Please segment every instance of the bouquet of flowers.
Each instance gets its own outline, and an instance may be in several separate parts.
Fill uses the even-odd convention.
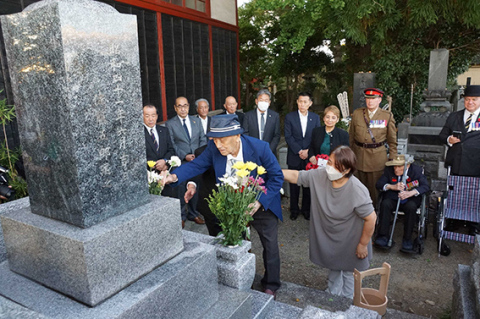
[[[163,189],[162,180],[162,175],[156,172],[155,168],[156,162],[154,161],[146,161],[149,168],[148,172],[148,176],[149,192],[151,194],[157,195],[161,195]],[[170,171],[173,167],[177,167],[181,165],[181,161],[179,157],[173,155],[170,159],[166,161],[168,166],[169,166],[168,173],[170,173]]]
[[[217,184],[218,190],[213,190],[212,194],[206,199],[212,212],[219,220],[223,236],[222,244],[226,246],[229,245],[236,245],[241,244],[244,235],[248,236],[247,224],[254,219],[248,212],[251,208],[251,204],[255,203],[259,198],[262,193],[266,194],[267,190],[263,185],[265,180],[259,176],[265,174],[266,170],[262,167],[252,162],[236,162],[232,167],[237,170],[235,176],[224,175],[224,177],[219,179],[221,183]],[[256,170],[256,174],[251,173]]]
[[[322,168],[320,167],[325,167],[328,161],[329,157],[328,155],[322,154],[320,155],[316,155],[316,158],[317,164],[308,163],[306,166],[306,170],[315,169]]]

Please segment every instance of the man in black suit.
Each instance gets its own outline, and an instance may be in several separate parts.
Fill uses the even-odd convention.
[[[451,174],[456,175],[480,177],[480,150],[480,85],[471,85],[466,87],[464,95],[464,99],[465,109],[460,111],[454,112],[450,114],[439,136],[442,142],[448,145],[447,155],[445,161],[445,166],[451,166]]]
[[[286,115],[284,128],[285,134],[285,139],[288,145],[287,162],[289,169],[300,170],[305,170],[308,160],[308,155],[313,129],[320,126],[320,118],[318,114],[308,111],[313,103],[310,93],[302,92],[298,96],[297,101],[298,111],[291,112]],[[290,220],[296,220],[299,214],[303,214],[305,219],[310,220],[310,189],[302,186],[302,206],[300,210],[299,202],[300,186],[290,182]]]
[[[375,241],[376,246],[382,248],[388,248],[389,233],[391,217],[396,208],[399,198],[400,200],[400,210],[404,212],[405,216],[404,223],[404,232],[401,251],[409,253],[413,253],[413,243],[411,238],[416,220],[416,213],[417,209],[421,204],[421,195],[429,191],[429,187],[427,179],[424,175],[421,167],[412,164],[413,158],[407,155],[398,155],[392,160],[386,162],[386,166],[383,174],[377,182],[375,187],[380,191],[385,191],[380,207],[378,231],[377,237]],[[407,170],[406,181],[402,180],[404,175],[405,161],[407,161]]]
[[[196,108],[197,112],[197,116],[199,119],[202,125],[205,134],[209,131],[210,127],[210,122],[211,118],[208,114],[209,110],[209,103],[206,99],[202,98],[195,101]]]
[[[244,113],[242,112],[237,111],[238,104],[234,96],[228,96],[225,100],[224,107],[225,109],[222,114],[236,114],[240,123],[241,126],[243,126]]]
[[[172,156],[175,155],[173,146],[171,142],[170,135],[168,129],[156,124],[158,117],[156,106],[148,104],[143,107],[143,111],[144,129],[146,145],[146,153],[147,161],[156,161],[155,168],[158,171],[162,171],[168,169],[166,161]],[[165,187],[161,195],[175,197],[172,187]]]
[[[271,102],[271,93],[266,89],[262,89],[257,93],[257,97],[255,101],[257,108],[249,112],[245,113],[243,122],[244,134],[249,136],[254,137],[269,143],[272,152],[276,157],[276,150],[281,137],[280,128],[280,123],[279,114],[272,110],[268,110]]]

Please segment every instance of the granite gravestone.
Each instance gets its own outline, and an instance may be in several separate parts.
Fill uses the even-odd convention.
[[[356,108],[366,107],[364,93],[363,93],[365,89],[371,87],[375,87],[375,73],[354,73],[354,80],[353,103],[353,110],[358,109]]]
[[[46,0],[29,6],[21,13],[2,17],[2,24],[13,89],[32,212],[85,228],[145,203],[148,198],[144,144],[141,113],[142,104],[136,17],[120,14],[112,7],[85,0],[73,1],[62,1]],[[81,7],[91,11],[88,15],[80,14]]]
[[[145,148],[141,110],[141,95],[136,17],[119,13],[109,5],[91,0],[46,0],[29,6],[21,13],[1,17],[2,26],[11,76],[20,134],[30,196],[29,203],[0,215],[9,268],[15,272],[91,306],[95,306],[131,284],[181,252],[184,248],[181,227],[180,208],[178,200],[148,194]],[[10,288],[0,285],[0,293],[11,293]]]
[[[446,89],[446,85],[448,72],[449,50],[445,49],[435,49],[430,52],[429,76],[428,81],[428,89],[424,92],[423,96],[425,100],[420,107],[422,111],[428,112],[432,111],[433,112],[437,111],[444,112],[451,109],[451,103],[448,101],[452,93]],[[438,126],[437,124],[432,126]]]

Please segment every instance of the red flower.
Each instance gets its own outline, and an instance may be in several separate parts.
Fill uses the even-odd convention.
[[[392,182],[397,182],[397,179],[396,178],[392,178]]]
[[[318,165],[315,165],[311,163],[308,163],[306,166],[306,170],[317,169],[318,167]]]
[[[411,182],[411,179],[409,178],[407,178],[407,182]]]

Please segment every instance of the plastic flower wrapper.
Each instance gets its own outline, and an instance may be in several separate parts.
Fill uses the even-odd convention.
[[[255,203],[266,190],[264,186],[264,180],[258,175],[266,172],[264,168],[252,162],[242,163],[244,162],[236,162],[232,167],[238,171],[232,176],[226,174],[218,180],[221,182],[217,184],[218,190],[214,190],[207,200],[209,206],[212,212],[219,220],[223,236],[222,245],[237,245],[242,243],[245,233],[248,239],[248,231],[247,224],[254,219],[248,212],[250,210],[249,205]],[[256,169],[256,175],[251,175]]]

